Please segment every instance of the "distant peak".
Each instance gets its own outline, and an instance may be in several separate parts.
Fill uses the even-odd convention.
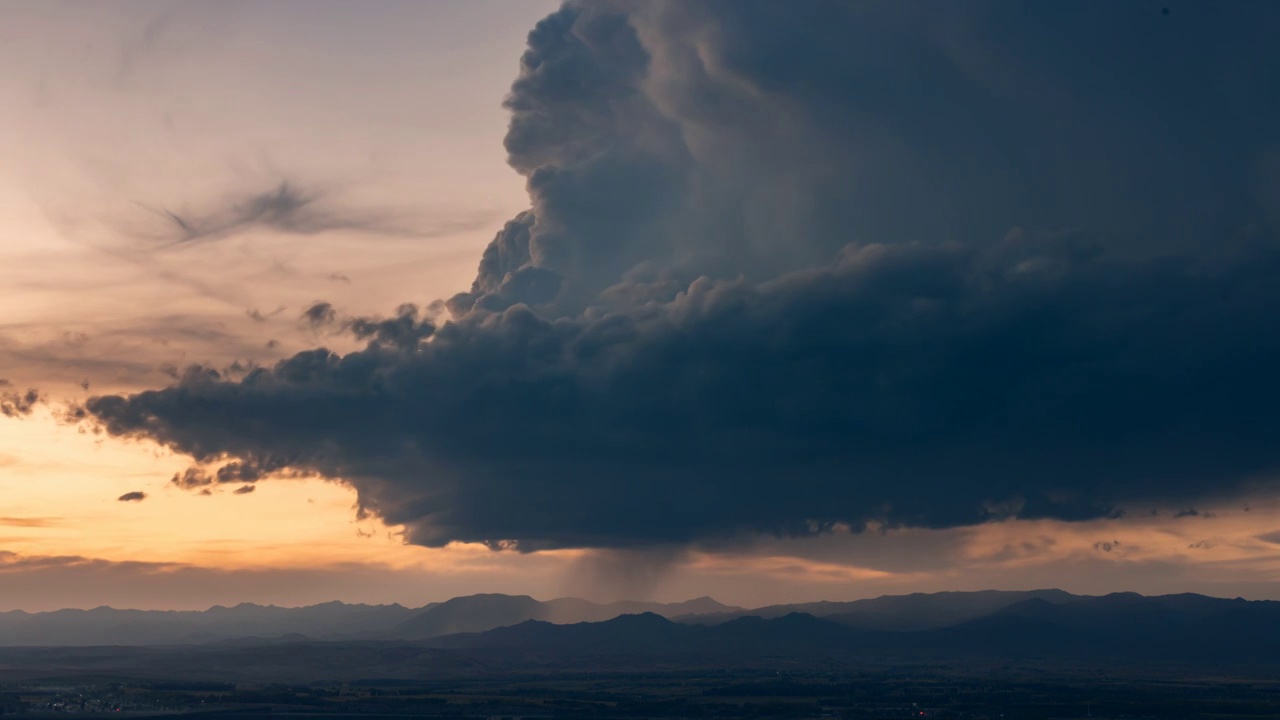
[[[653,612],[646,611],[641,613],[627,614],[620,615],[605,622],[613,624],[672,624],[672,622],[666,618]]]
[[[819,621],[819,619],[811,613],[797,611],[791,612],[777,619],[787,622],[793,623]]]
[[[1151,600],[1145,596],[1134,592],[1116,592],[1097,598],[1097,601],[1103,603],[1129,603],[1146,602]]]
[[[530,601],[537,602],[531,596],[525,595],[512,595],[500,593],[480,593],[476,594],[455,597],[444,602],[449,603],[472,600],[511,600]]]

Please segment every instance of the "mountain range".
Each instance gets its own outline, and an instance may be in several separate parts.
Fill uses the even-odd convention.
[[[1280,602],[1214,598],[1190,594],[1147,597],[1131,593],[1079,597],[1056,589],[1019,592],[993,591],[901,595],[848,602],[821,602],[742,609],[704,598],[678,603],[628,602],[601,604],[573,597],[542,602],[526,596],[474,595],[416,608],[328,603],[300,609],[246,604],[197,612],[173,612],[100,609],[0,613],[0,646],[180,645],[238,648],[267,645],[312,647],[335,641],[400,645],[467,654],[570,658],[636,655],[699,658],[712,661],[758,657],[829,657],[882,656],[888,653],[955,656],[975,653],[1013,657],[1106,657],[1201,661],[1280,661]]]
[[[670,617],[736,613],[743,609],[724,605],[706,597],[678,603],[624,602],[601,604],[577,598],[563,598],[543,602],[524,595],[478,594],[412,609],[399,605],[371,605],[331,602],[307,607],[291,608],[244,603],[233,607],[216,606],[204,611],[143,611],[100,607],[88,610],[71,609],[34,613],[19,611],[0,612],[0,646],[75,646],[195,644],[248,639],[298,638],[312,640],[417,640],[455,633],[478,632],[531,620],[566,623],[608,620],[622,615],[648,612]]]
[[[497,651],[555,657],[646,655],[667,658],[694,657],[721,662],[751,658],[841,659],[898,656],[935,657],[987,656],[1052,659],[1169,661],[1195,664],[1280,663],[1280,602],[1229,600],[1189,594],[1147,597],[1127,592],[1095,597],[1048,591],[1039,593],[917,595],[879,598],[833,609],[829,603],[812,609],[839,610],[820,617],[804,612],[770,609],[771,618],[751,613],[718,622],[677,622],[652,613],[622,616],[605,622],[559,625],[533,620],[480,633],[448,635],[427,641],[427,646],[467,651]],[[982,614],[949,624],[928,626],[943,618],[953,619],[977,612]]]

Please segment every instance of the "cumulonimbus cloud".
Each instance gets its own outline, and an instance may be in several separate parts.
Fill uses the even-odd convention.
[[[528,179],[532,208],[505,225],[485,252],[473,287],[449,300],[448,321],[403,312],[389,320],[344,323],[370,345],[345,356],[314,349],[232,381],[214,372],[189,372],[170,388],[88,400],[87,411],[113,435],[146,438],[256,481],[274,472],[318,473],[355,486],[363,510],[405,527],[413,543],[476,541],[502,547],[614,547],[691,542],[743,533],[803,535],[874,522],[950,527],[1010,516],[1080,519],[1118,513],[1129,500],[1184,502],[1235,492],[1278,466],[1280,269],[1275,188],[1259,180],[1276,147],[1267,117],[1280,93],[1258,70],[1270,46],[1263,29],[1279,10],[1254,3],[1178,18],[1134,3],[903,5],[705,1],[570,3],[534,28],[510,97],[509,161]]]

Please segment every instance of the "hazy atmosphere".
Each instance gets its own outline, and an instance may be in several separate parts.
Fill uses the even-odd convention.
[[[0,515],[0,610],[75,608],[201,609],[244,602],[297,606],[333,601],[419,605],[477,592],[676,602],[705,595],[738,606],[948,590],[1056,588],[1090,596],[1122,591],[1280,599],[1280,235],[1280,87],[1269,68],[1280,3],[990,2],[379,0],[0,2]]]

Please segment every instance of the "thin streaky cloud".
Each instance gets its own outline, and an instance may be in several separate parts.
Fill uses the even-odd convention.
[[[44,528],[57,526],[63,524],[64,519],[55,517],[0,517],[0,526],[11,527],[38,528]]]

